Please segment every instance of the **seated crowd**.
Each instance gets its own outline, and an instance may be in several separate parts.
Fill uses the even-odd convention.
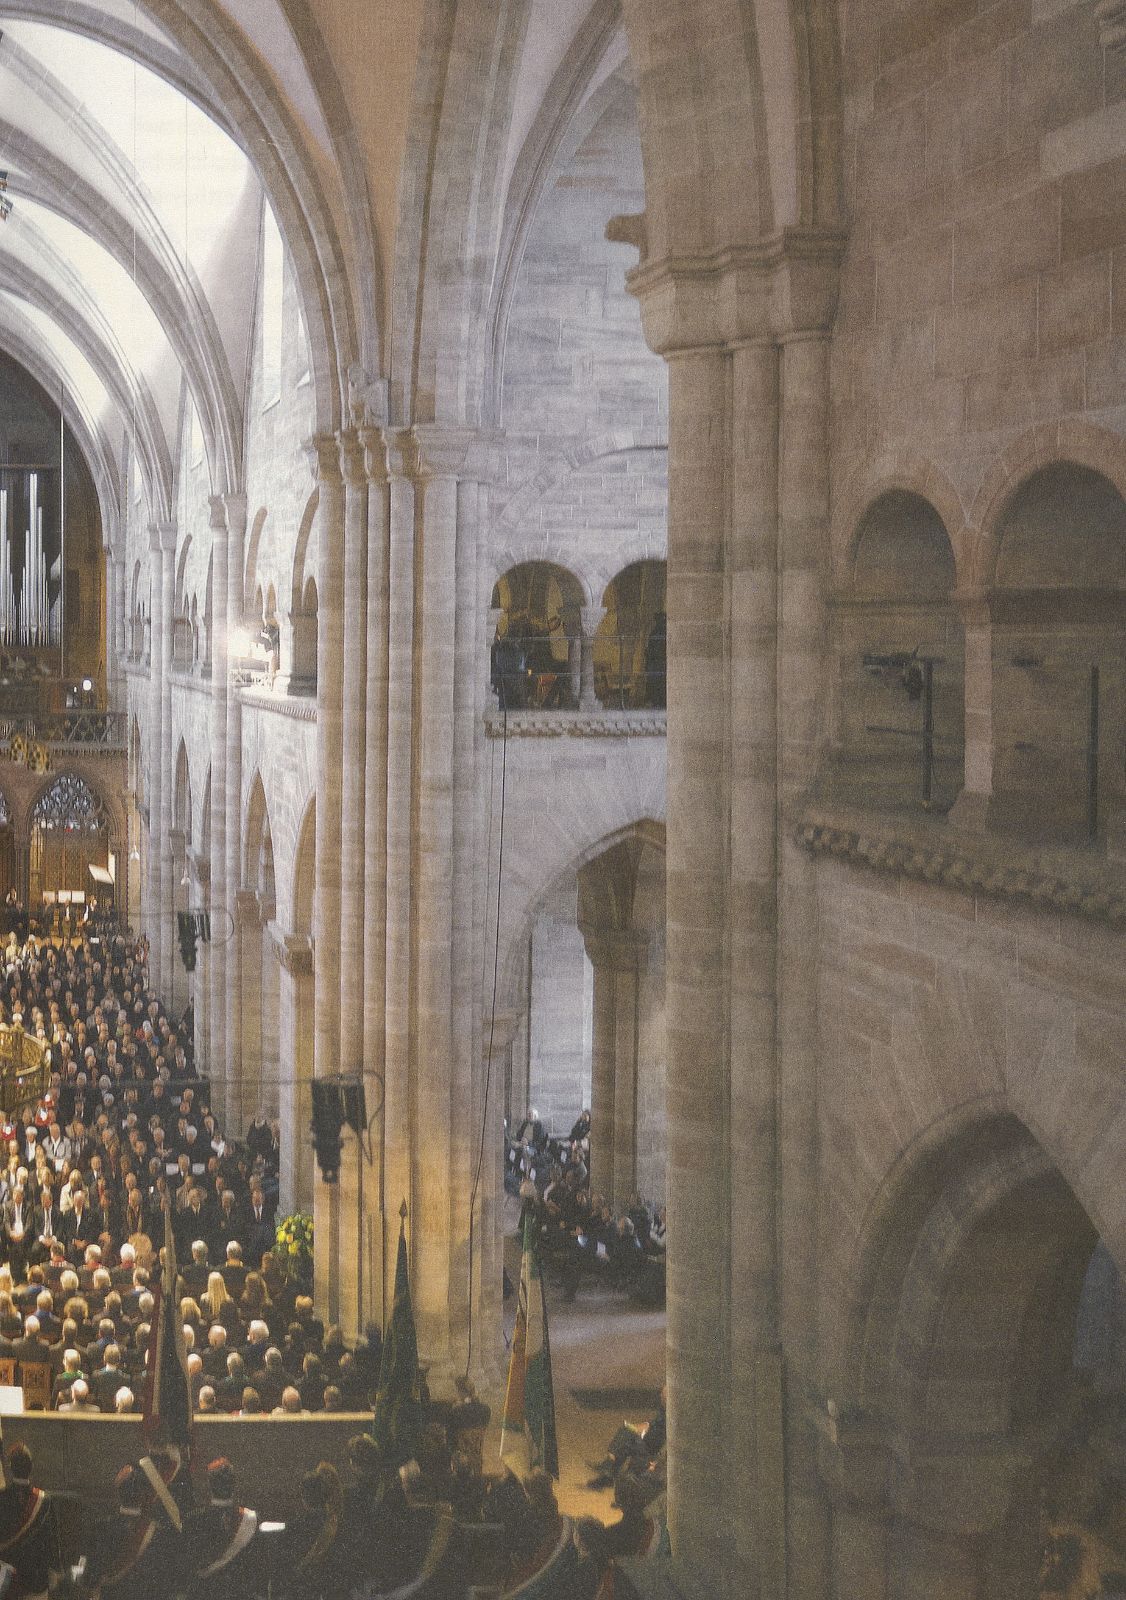
[[[589,1170],[591,1114],[584,1109],[565,1140],[551,1140],[535,1111],[531,1111],[508,1146],[506,1183],[510,1191],[536,1204],[542,1222],[541,1245],[546,1262],[556,1268],[566,1299],[574,1299],[581,1282],[598,1282],[628,1290],[635,1298],[651,1304],[664,1303],[665,1208],[651,1208],[636,1192],[629,1196],[624,1212],[618,1216],[603,1196],[591,1188]]]
[[[417,1600],[468,1600],[468,1595],[520,1595],[527,1583],[538,1600],[588,1600],[633,1592],[615,1581],[618,1560],[652,1553],[662,1526],[661,1500],[665,1487],[663,1410],[640,1437],[613,1441],[605,1466],[614,1468],[616,1517],[608,1526],[592,1517],[574,1523],[560,1514],[551,1478],[538,1470],[521,1479],[508,1468],[485,1472],[482,1452],[489,1411],[465,1381],[453,1403],[425,1403],[414,1453],[404,1464],[384,1455],[370,1432],[350,1437],[339,1466],[323,1461],[301,1478],[295,1507],[285,1522],[267,1522],[254,1507],[253,1484],[239,1482],[225,1457],[192,1471],[177,1450],[153,1451],[151,1462],[123,1467],[113,1485],[114,1506],[48,1494],[34,1486],[33,1460],[23,1443],[6,1450],[6,1486],[0,1490],[0,1560],[14,1568],[13,1598],[48,1595],[57,1600],[193,1600],[206,1595],[209,1600],[332,1600],[352,1596],[372,1600],[410,1585]]]
[[[338,1330],[325,1330],[307,1298],[284,1276],[273,1250],[278,1186],[277,1131],[258,1116],[240,1145],[228,1144],[211,1109],[208,1084],[195,1073],[190,1037],[173,1023],[146,985],[145,949],[106,927],[102,937],[60,947],[33,937],[20,946],[13,933],[2,953],[0,1021],[21,1025],[50,1050],[50,1088],[42,1100],[0,1131],[0,1360],[51,1371],[50,1402],[59,1409],[137,1410],[153,1307],[153,1280],[160,1270],[152,1245],[163,1238],[165,1200],[171,1207],[179,1270],[180,1306],[197,1409],[247,1413],[366,1408],[379,1359],[379,1346],[347,1352]]]

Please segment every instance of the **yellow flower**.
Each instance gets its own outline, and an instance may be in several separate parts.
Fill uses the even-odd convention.
[[[295,1256],[299,1254],[299,1248],[298,1243],[294,1242],[289,1245],[289,1255]]]

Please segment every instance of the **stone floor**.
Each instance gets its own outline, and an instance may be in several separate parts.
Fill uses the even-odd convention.
[[[614,1516],[611,1491],[589,1492],[584,1486],[592,1474],[588,1462],[602,1457],[607,1442],[623,1420],[644,1424],[653,1409],[647,1395],[657,1393],[665,1378],[665,1311],[639,1308],[621,1293],[583,1286],[573,1303],[566,1303],[549,1281],[547,1290],[549,1335],[551,1344],[561,1474],[557,1492],[560,1508],[569,1515],[594,1515],[606,1521]],[[506,1237],[506,1264],[514,1285],[519,1279],[519,1247],[514,1214]],[[495,1463],[499,1442],[499,1411],[486,1444],[486,1465]],[[509,1336],[516,1309],[514,1295],[506,1305],[505,1332]]]

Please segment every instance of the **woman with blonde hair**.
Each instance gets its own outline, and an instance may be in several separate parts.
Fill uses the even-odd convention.
[[[202,1297],[202,1307],[209,1323],[220,1322],[230,1332],[238,1325],[238,1309],[227,1288],[221,1272],[213,1269],[208,1276],[207,1287]]]

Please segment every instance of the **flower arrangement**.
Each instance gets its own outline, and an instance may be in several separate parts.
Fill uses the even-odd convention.
[[[311,1270],[313,1258],[313,1219],[311,1215],[299,1212],[286,1217],[276,1227],[274,1252],[284,1272],[290,1277],[306,1277]]]

